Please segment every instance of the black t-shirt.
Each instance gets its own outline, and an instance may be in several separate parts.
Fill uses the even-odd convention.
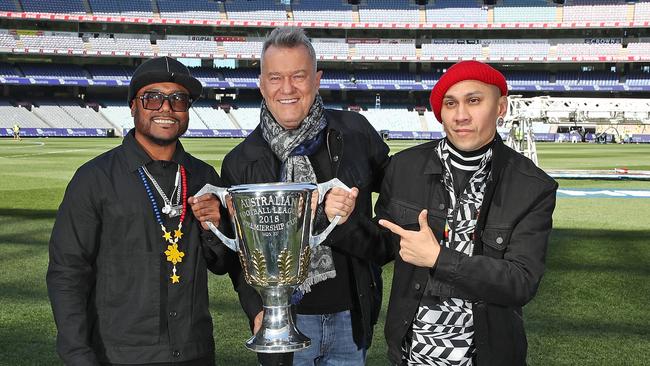
[[[311,291],[305,294],[296,307],[297,313],[302,314],[328,314],[352,309],[352,288],[351,278],[349,272],[349,265],[347,257],[333,248],[332,253],[336,274],[335,278],[328,279],[311,286]],[[319,182],[323,182],[334,176],[325,138],[318,151],[309,157]],[[326,219],[324,225],[315,225],[318,230],[322,230],[328,223]]]

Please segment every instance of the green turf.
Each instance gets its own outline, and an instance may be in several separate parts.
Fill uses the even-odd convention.
[[[529,365],[645,365],[650,357],[650,319],[647,302],[650,291],[650,199],[596,199],[560,198],[554,217],[554,229],[548,255],[548,268],[537,297],[524,309],[529,341]],[[26,139],[20,143],[0,138],[0,170],[2,174],[0,189],[0,243],[2,263],[0,269],[0,365],[60,365],[54,350],[55,330],[44,281],[47,264],[47,243],[55,214],[67,183],[78,166],[92,157],[120,143],[120,139]],[[630,145],[556,144],[538,144],[540,164],[547,169],[611,169],[623,167],[650,170],[650,145]],[[254,365],[254,354],[244,349],[243,342],[248,337],[247,324],[227,277],[211,276],[210,285],[211,310],[214,318],[218,365]],[[224,154],[241,140],[233,139],[184,139],[187,151],[219,168]],[[650,189],[650,182],[606,181],[564,181],[559,182],[563,188],[627,188]],[[369,353],[368,365],[385,365],[385,344],[383,336],[384,305],[381,323],[377,325],[374,343]],[[385,297],[389,292],[392,264],[384,267]],[[415,142],[390,141],[393,153],[411,145]]]

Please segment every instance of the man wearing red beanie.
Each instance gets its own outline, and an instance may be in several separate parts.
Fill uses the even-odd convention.
[[[385,329],[389,358],[394,365],[526,365],[527,346],[522,317],[522,307],[534,297],[544,271],[544,259],[551,229],[557,183],[525,157],[506,146],[496,131],[497,121],[507,113],[507,84],[503,75],[488,65],[473,60],[451,66],[432,90],[430,100],[433,111],[444,127],[447,137],[408,149],[394,155],[386,172],[375,211],[380,226],[362,222],[344,224],[355,228],[348,231],[349,236],[373,237],[377,244],[375,259],[381,263],[395,259],[394,275]]]

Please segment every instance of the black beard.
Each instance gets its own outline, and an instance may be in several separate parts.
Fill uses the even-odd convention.
[[[167,146],[176,143],[178,140],[178,136],[172,139],[167,140],[165,139],[160,139],[150,135],[145,136],[152,142],[157,145],[162,146]]]

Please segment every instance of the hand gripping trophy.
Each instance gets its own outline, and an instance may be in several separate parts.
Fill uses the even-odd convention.
[[[232,217],[236,238],[232,239],[227,237],[212,224],[208,224],[211,230],[232,250],[238,253],[246,281],[258,291],[262,299],[264,314],[261,329],[246,342],[246,347],[255,352],[270,353],[294,352],[310,346],[311,340],[297,330],[290,309],[290,302],[293,292],[307,277],[312,247],[321,244],[341,219],[337,215],[320,235],[313,235],[312,230],[314,214],[312,206],[313,193],[317,190],[319,204],[323,202],[326,193],[334,187],[349,188],[337,178],[321,184],[301,183],[278,183],[237,185],[230,188],[222,188],[209,185],[204,186],[196,195],[214,193],[227,206]],[[228,195],[231,200],[230,205],[227,201]]]

